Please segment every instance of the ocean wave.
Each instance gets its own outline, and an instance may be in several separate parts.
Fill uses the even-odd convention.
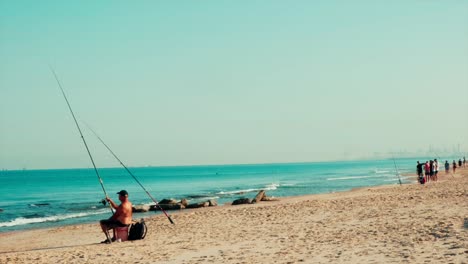
[[[266,190],[264,191],[271,190],[276,190],[279,186],[280,188],[280,184],[275,183],[271,183],[271,184],[266,185],[262,188],[255,188],[239,190],[229,191],[222,191],[215,194],[218,195],[226,196],[231,195],[236,195],[254,192],[258,192],[262,190]]]
[[[55,222],[67,219],[84,217],[92,215],[102,214],[106,212],[107,212],[107,207],[106,209],[102,209],[97,211],[89,212],[77,213],[60,215],[41,217],[25,218],[27,217],[19,217],[11,221],[7,222],[0,222],[0,227],[7,227],[23,225],[38,223],[49,222]]]
[[[388,173],[391,171],[387,170],[380,170],[376,169],[375,168],[374,173],[379,174]]]
[[[264,189],[263,187],[264,190],[276,190],[279,186],[280,188],[280,184],[274,183],[268,185],[266,185]]]
[[[382,177],[380,176],[349,176],[351,177],[347,177],[331,178],[327,178],[328,181],[341,180],[350,180],[366,178],[371,178]]]
[[[261,189],[247,189],[243,190],[227,191],[222,191],[215,194],[219,195],[235,195],[247,193],[252,192],[258,191]]]
[[[46,206],[48,206],[51,204],[47,203],[35,203],[37,204],[32,203],[34,204],[29,204],[30,207]]]

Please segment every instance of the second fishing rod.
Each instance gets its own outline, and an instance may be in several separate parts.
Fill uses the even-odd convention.
[[[166,212],[159,204],[157,201],[147,190],[141,183],[137,178],[128,168],[118,157],[110,148],[101,138],[90,126],[86,124],[87,126],[94,134],[98,139],[109,151],[116,159],[118,161],[119,161],[122,166],[134,179],[141,187],[155,204],[165,215],[167,217],[171,224],[175,224],[171,218]]]

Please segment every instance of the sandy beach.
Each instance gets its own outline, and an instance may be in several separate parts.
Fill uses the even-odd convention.
[[[424,185],[416,184],[384,186],[372,188],[365,188],[339,193],[283,198],[278,201],[262,202],[252,205],[225,206],[170,212],[175,225],[171,225],[164,215],[157,215],[146,220],[150,231],[144,240],[109,244],[99,244],[104,238],[97,224],[86,224],[47,229],[4,233],[0,234],[0,263],[468,263],[468,169],[461,169],[454,175],[441,173],[441,180]]]

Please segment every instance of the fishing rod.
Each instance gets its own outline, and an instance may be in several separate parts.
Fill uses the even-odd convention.
[[[166,212],[159,204],[157,201],[147,190],[140,182],[136,177],[128,168],[117,156],[110,148],[101,138],[89,125],[85,123],[88,127],[100,141],[109,151],[120,163],[125,169],[135,180],[142,188],[150,198],[155,204],[165,215],[167,217],[171,224],[175,224],[171,218]]]
[[[393,154],[392,153],[392,158],[394,162],[394,165],[396,170],[396,174],[397,174],[400,186],[402,185],[401,179],[400,178],[400,174],[399,174],[395,159]]]
[[[76,119],[73,111],[64,91],[60,82],[54,70],[51,66],[49,66],[55,78],[66,102],[76,125],[88,154],[93,165],[96,174],[98,178],[103,191],[106,197],[108,197],[108,195],[106,191],[101,177],[100,176],[96,166],[93,158],[81,130],[79,125]],[[114,212],[111,204],[109,202],[110,209],[113,214]]]

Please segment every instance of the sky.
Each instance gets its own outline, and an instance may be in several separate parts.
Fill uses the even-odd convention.
[[[193,1],[20,1],[0,0],[0,169],[88,168],[92,166],[68,108],[49,66],[55,69],[98,167],[118,167],[118,163],[89,130],[87,125],[93,129],[127,166],[155,166],[303,162],[372,158],[384,154],[413,153],[426,155],[429,148],[441,153],[451,152],[457,155],[468,151],[468,1],[449,0],[375,1],[225,1],[221,0]]]

